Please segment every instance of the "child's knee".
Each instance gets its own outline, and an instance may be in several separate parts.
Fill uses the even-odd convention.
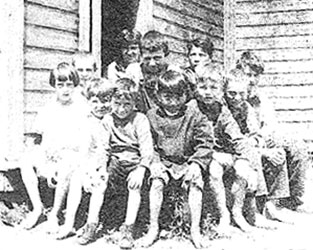
[[[156,191],[157,192],[163,192],[164,186],[165,188],[165,183],[163,179],[157,178],[156,178],[152,180],[151,189],[152,190]]]
[[[189,183],[190,187],[194,187],[198,189],[203,190],[204,184],[202,173],[201,167],[198,165],[194,165],[193,167],[188,170],[188,171],[192,173],[192,174],[188,176],[193,176],[190,179],[186,178],[185,177],[185,182]]]
[[[213,159],[209,166],[209,172],[208,170],[210,178],[210,179],[215,180],[219,180],[223,177],[224,171],[223,167],[219,162],[214,159]]]

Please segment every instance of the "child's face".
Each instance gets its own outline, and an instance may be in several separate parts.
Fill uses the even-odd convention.
[[[256,96],[258,91],[258,86],[260,77],[261,76],[254,71],[253,71],[249,65],[244,65],[243,68],[243,72],[248,76],[250,83],[249,81],[248,92],[248,96],[251,97]]]
[[[179,95],[175,93],[167,92],[159,92],[157,95],[161,106],[163,107],[168,114],[173,115],[177,114],[185,104],[187,99],[185,92],[183,95]]]
[[[96,96],[92,96],[89,100],[89,102],[91,109],[91,113],[96,117],[99,119],[102,119],[104,115],[112,111],[111,102],[111,98],[108,96],[102,99]]]
[[[140,58],[140,49],[138,44],[130,44],[127,49],[123,49],[122,52],[123,56],[123,60],[128,64],[132,63],[139,62]]]
[[[65,81],[61,81],[57,80],[56,81],[55,87],[58,101],[64,104],[70,103],[72,101],[73,93],[75,88],[74,86],[74,82],[70,80]]]
[[[244,83],[237,80],[231,79],[230,81],[229,79],[228,85],[225,91],[226,91],[225,96],[229,105],[235,108],[238,107],[240,107],[245,100],[246,100],[247,94],[247,84]]]
[[[206,104],[212,104],[217,100],[219,100],[222,94],[222,92],[221,88],[222,84],[216,80],[208,78],[204,79],[202,80],[204,81],[199,81],[196,88],[198,99],[202,102]]]
[[[211,59],[208,54],[203,51],[202,48],[194,46],[192,46],[192,47],[189,54],[188,58],[191,66],[194,67],[198,66],[199,64],[203,64],[211,62]]]
[[[94,64],[93,60],[92,60],[88,58],[78,58],[75,62],[75,66],[79,75],[80,79],[80,85],[82,85],[82,87],[85,87],[86,81],[88,81],[92,79],[95,73],[93,65]]]
[[[165,53],[161,50],[151,52],[147,50],[143,50],[142,53],[142,66],[144,67],[145,71],[153,74],[157,74],[161,72],[165,69],[167,64],[166,62]]]
[[[113,98],[112,103],[112,111],[115,115],[121,119],[124,119],[130,116],[134,111],[134,101],[132,100],[128,100],[124,97],[120,98]]]

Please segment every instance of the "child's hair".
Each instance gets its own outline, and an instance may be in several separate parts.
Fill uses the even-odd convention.
[[[205,82],[207,78],[208,79],[211,79],[221,83],[221,88],[224,79],[223,72],[220,66],[216,64],[210,63],[211,64],[200,65],[200,66],[196,68],[197,81],[200,82]]]
[[[173,70],[169,70],[162,74],[157,81],[156,86],[156,92],[157,94],[164,93],[164,92],[176,94],[180,96],[187,95],[188,93],[188,85],[186,77],[182,72],[180,72]]]
[[[251,51],[247,51],[242,53],[240,58],[236,63],[236,68],[241,69],[242,69],[246,66],[249,66],[250,69],[258,75],[262,74],[264,71],[264,64],[261,59],[252,52]]]
[[[169,53],[169,49],[168,44],[164,37],[160,32],[153,30],[149,31],[143,36],[141,43],[141,52],[144,50],[151,52],[154,52],[162,50],[166,57]]]
[[[79,60],[90,60],[91,63],[94,71],[97,71],[97,64],[95,58],[91,53],[87,52],[79,51],[81,52],[76,53],[73,58],[72,60],[72,64],[75,68],[76,66],[76,62]]]
[[[193,47],[201,48],[205,53],[209,55],[210,58],[212,58],[213,54],[214,46],[210,39],[208,37],[204,39],[198,38],[196,38],[192,40],[188,41],[187,46],[187,56],[189,56],[192,48]]]
[[[121,99],[124,98],[127,100],[135,101],[137,97],[138,94],[137,87],[136,83],[132,80],[128,78],[121,78],[117,80],[115,84],[116,85],[113,94],[113,98],[117,99]]]
[[[100,78],[95,78],[91,80],[87,87],[86,92],[86,96],[87,100],[89,100],[93,97],[95,96],[100,99],[101,102],[105,102],[108,97],[111,98],[115,90],[116,86],[111,83],[110,81],[106,80],[106,81]]]
[[[51,71],[49,80],[49,84],[54,88],[57,80],[60,81],[64,82],[69,80],[72,81],[73,81],[75,87],[79,85],[79,76],[77,72],[73,66],[68,63],[64,62],[58,64],[56,68]]]
[[[135,30],[130,30],[124,29],[117,37],[117,41],[122,49],[124,48],[128,48],[128,46],[133,44],[137,44],[140,46],[141,37],[141,33],[139,31]]]
[[[227,89],[230,81],[235,81],[240,83],[241,84],[245,84],[248,88],[249,82],[249,78],[244,73],[242,70],[235,68],[236,69],[232,69],[224,79],[224,85],[223,87],[224,93]]]

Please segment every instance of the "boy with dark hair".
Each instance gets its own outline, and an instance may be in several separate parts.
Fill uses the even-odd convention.
[[[65,223],[59,230],[56,236],[57,239],[63,239],[75,233],[74,226],[75,218],[82,194],[82,189],[91,194],[88,217],[87,222],[83,228],[82,233],[78,238],[78,243],[84,245],[94,240],[99,220],[98,216],[103,202],[103,198],[107,187],[108,177],[105,160],[101,163],[103,157],[101,157],[107,153],[104,151],[102,139],[106,137],[101,126],[103,116],[111,111],[111,102],[112,96],[115,90],[116,86],[102,80],[94,78],[87,89],[86,93],[88,102],[90,106],[90,114],[88,117],[90,120],[90,130],[94,133],[90,150],[94,154],[93,157],[89,157],[81,167],[74,172],[70,182],[66,208]]]
[[[261,94],[259,87],[260,78],[264,70],[264,64],[260,58],[250,51],[245,51],[241,56],[237,63],[236,67],[244,72],[249,77],[250,81],[248,92],[247,101],[252,107],[258,120],[260,130],[266,142],[266,147],[279,147],[283,148],[287,156],[288,168],[290,178],[291,203],[293,203],[291,207],[296,209],[299,211],[312,212],[312,207],[310,208],[304,198],[305,192],[310,191],[305,187],[308,183],[308,174],[312,172],[312,162],[309,156],[309,150],[303,140],[291,136],[285,133],[283,134],[279,133],[278,126],[274,112],[274,109],[271,104],[270,100]]]
[[[233,218],[237,225],[244,231],[252,231],[251,227],[242,216],[242,211],[246,194],[254,192],[256,188],[256,172],[254,168],[258,159],[254,156],[257,154],[248,140],[241,132],[239,127],[225,103],[222,97],[223,93],[223,77],[220,69],[213,64],[201,66],[196,69],[198,79],[198,83],[196,87],[195,96],[199,107],[202,113],[206,115],[213,124],[214,129],[215,141],[213,159],[208,169],[210,184],[216,196],[217,205],[220,211],[220,218],[217,230],[225,233],[230,230],[230,215],[226,205],[226,201],[225,190],[223,182],[223,174],[231,169],[235,169],[234,178],[234,184],[232,189],[234,197],[234,203],[232,209]],[[263,189],[262,194],[266,193],[266,187],[264,179],[263,181]]]
[[[191,90],[195,90],[196,85],[196,81],[197,79],[195,70],[197,66],[205,65],[209,65],[212,61],[214,47],[212,41],[207,37],[203,39],[201,38],[196,38],[187,42],[187,57],[189,61],[189,65],[185,70],[185,74],[186,74],[191,85],[191,87],[190,85]]]
[[[57,215],[69,185],[69,181],[72,175],[73,171],[79,167],[80,163],[88,152],[91,141],[91,136],[87,117],[88,111],[80,102],[75,102],[73,96],[75,89],[79,83],[79,77],[75,69],[67,63],[61,63],[51,72],[49,83],[54,88],[57,97],[39,111],[32,129],[31,134],[36,135],[36,139],[28,138],[25,150],[20,163],[21,175],[33,206],[33,210],[22,224],[23,228],[30,229],[36,225],[40,216],[43,212],[43,205],[41,201],[38,185],[38,176],[46,178],[49,186],[56,188],[53,206],[48,219],[48,231],[53,232],[58,228],[58,219]]]
[[[202,197],[203,183],[202,172],[210,164],[213,144],[213,133],[210,123],[207,119],[199,110],[195,102],[186,103],[187,98],[186,79],[181,73],[172,70],[168,70],[157,80],[156,89],[156,95],[158,99],[159,107],[149,110],[147,114],[151,124],[154,141],[156,145],[156,153],[154,161],[150,168],[152,182],[150,192],[150,228],[148,234],[140,240],[139,245],[148,246],[152,244],[157,239],[159,232],[158,220],[163,198],[163,190],[170,180],[179,181],[184,189],[189,190],[189,203],[191,214],[191,237],[195,247],[199,248],[203,246],[200,230],[200,221],[202,205]]]

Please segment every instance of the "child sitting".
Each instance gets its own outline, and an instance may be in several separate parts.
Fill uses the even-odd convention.
[[[184,188],[189,191],[189,196],[188,200],[191,213],[191,237],[195,247],[199,248],[203,245],[200,229],[200,221],[202,205],[202,196],[203,184],[202,171],[210,164],[213,144],[213,133],[210,123],[207,119],[199,110],[194,100],[186,105],[187,95],[186,80],[182,74],[172,70],[168,70],[157,80],[156,93],[160,107],[148,111],[147,115],[151,124],[157,153],[153,162],[150,168],[152,182],[150,192],[150,228],[147,235],[140,240],[138,244],[146,247],[152,244],[157,239],[159,232],[158,220],[163,198],[163,189],[168,184],[171,179],[179,181]]]
[[[67,237],[74,233],[74,228],[75,217],[82,195],[82,187],[87,192],[91,193],[88,218],[87,222],[82,231],[83,232],[78,239],[78,243],[84,245],[94,240],[98,223],[98,218],[102,203],[103,203],[103,197],[107,186],[108,176],[105,165],[101,164],[102,159],[105,154],[102,141],[105,137],[101,124],[102,119],[104,115],[111,112],[111,103],[112,95],[116,86],[99,79],[94,78],[86,91],[88,102],[90,106],[90,113],[89,117],[92,125],[91,129],[94,135],[91,150],[96,152],[91,152],[97,155],[93,158],[91,157],[87,160],[86,165],[75,171],[71,179],[67,201],[65,223],[56,236],[57,239],[62,239]]]
[[[106,151],[108,160],[107,163],[107,170],[109,174],[109,183],[114,184],[122,182],[127,183],[128,193],[128,199],[126,217],[124,223],[120,229],[121,233],[121,238],[119,244],[121,248],[133,248],[133,238],[132,234],[138,211],[141,199],[141,188],[145,175],[146,169],[150,168],[154,153],[153,144],[149,121],[145,115],[135,111],[135,98],[137,94],[134,90],[136,89],[136,85],[131,79],[123,78],[116,81],[117,87],[112,96],[112,114],[106,114],[103,118],[102,123],[106,136],[104,142],[107,149]]]
[[[36,141],[29,137],[26,143],[26,148],[20,163],[21,175],[33,206],[33,210],[22,224],[23,228],[30,229],[36,225],[40,216],[43,212],[43,205],[41,201],[38,186],[38,176],[46,178],[50,187],[56,187],[53,207],[48,219],[48,231],[52,232],[58,228],[58,220],[57,215],[69,185],[69,181],[73,171],[78,167],[81,161],[87,154],[91,140],[87,117],[88,111],[82,103],[74,101],[73,96],[75,89],[79,84],[79,77],[75,69],[67,63],[61,63],[50,73],[50,85],[55,88],[56,98],[39,111],[31,133],[36,136]]]
[[[232,209],[233,219],[240,228],[245,231],[251,231],[251,226],[245,220],[242,215],[244,200],[247,190],[245,187],[248,183],[251,192],[256,181],[254,178],[254,169],[250,166],[256,163],[252,160],[256,153],[250,145],[243,134],[242,134],[238,125],[222,99],[223,93],[223,77],[221,72],[217,66],[210,64],[211,65],[201,66],[196,69],[198,80],[195,96],[200,109],[208,118],[213,123],[214,129],[215,141],[213,159],[208,169],[210,184],[216,196],[217,205],[220,211],[219,225],[217,231],[224,233],[230,230],[230,215],[226,206],[226,201],[225,190],[223,182],[223,178],[224,172],[233,168],[235,171],[235,178],[233,188],[237,186],[238,190],[233,190],[234,202]]]

